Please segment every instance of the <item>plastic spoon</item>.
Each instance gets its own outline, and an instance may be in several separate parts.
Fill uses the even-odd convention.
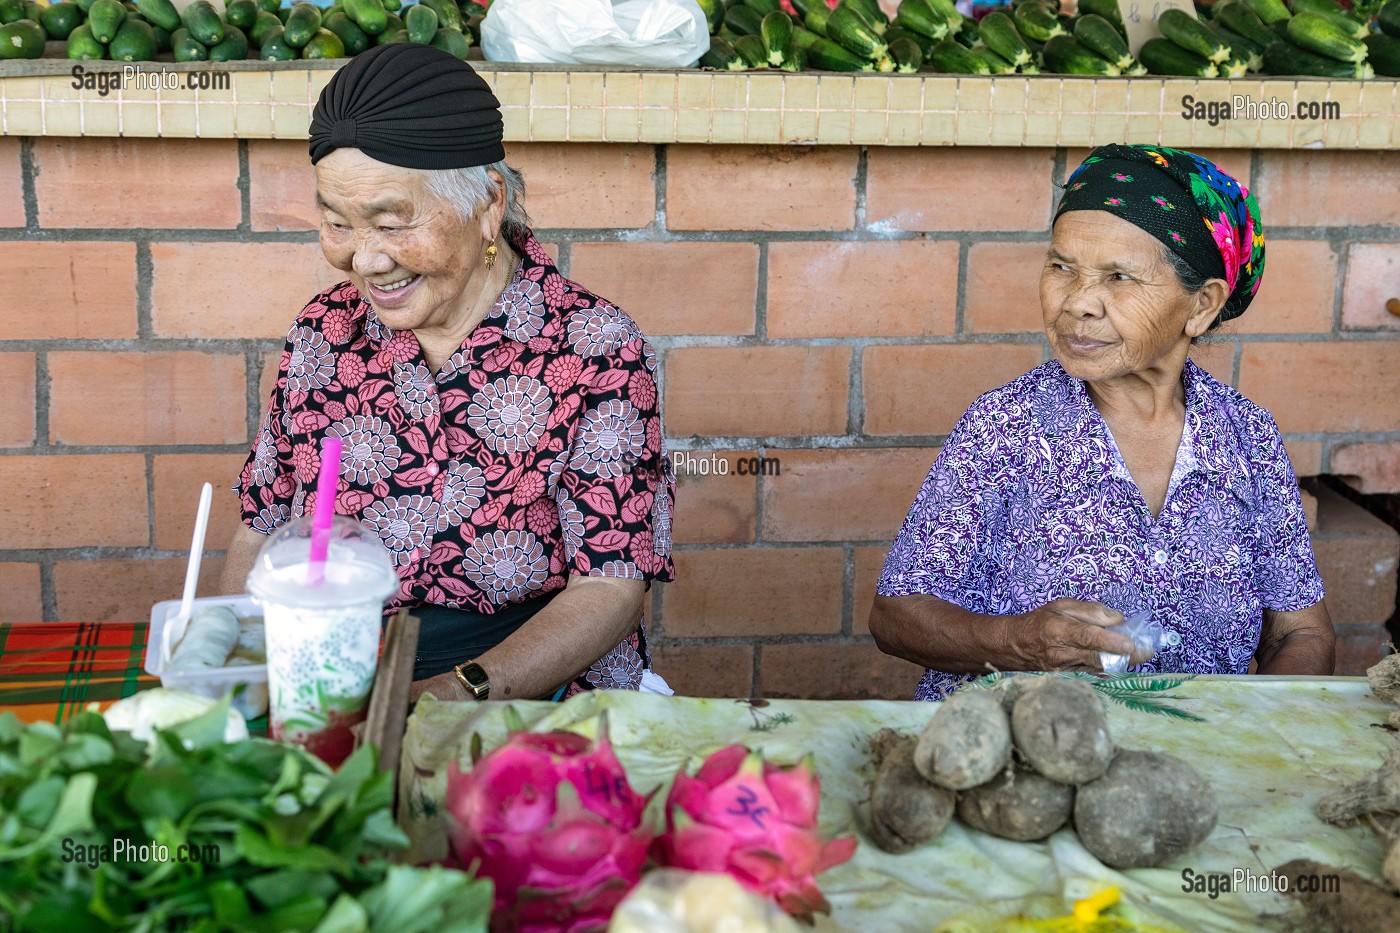
[[[212,498],[212,484],[205,482],[202,487],[192,541],[179,614],[165,625],[163,636],[162,653],[164,663],[168,663],[172,653],[172,647],[183,635],[190,618],[198,579]]]

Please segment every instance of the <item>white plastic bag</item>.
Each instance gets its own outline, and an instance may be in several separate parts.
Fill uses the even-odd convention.
[[[615,65],[638,67],[676,68],[693,66],[710,47],[706,19],[696,0],[493,0],[481,25],[482,50],[489,61]]]

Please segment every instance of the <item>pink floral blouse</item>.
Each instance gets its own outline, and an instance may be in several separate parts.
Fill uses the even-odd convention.
[[[654,351],[630,316],[563,277],[536,239],[529,235],[515,245],[523,261],[491,312],[434,376],[412,331],[390,332],[351,282],[330,287],[309,302],[289,332],[269,407],[237,487],[245,523],[263,534],[314,508],[321,436],[339,434],[344,450],[336,510],[376,530],[395,561],[401,584],[385,611],[426,603],[484,613],[565,588],[567,574],[670,581],[675,573],[670,555],[674,475],[662,441]],[[636,688],[649,661],[641,628],[578,678],[571,691],[593,687]]]

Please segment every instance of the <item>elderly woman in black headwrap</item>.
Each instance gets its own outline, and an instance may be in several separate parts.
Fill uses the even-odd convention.
[[[927,666],[916,696],[934,700],[986,670],[1100,670],[1116,656],[1152,671],[1246,673],[1254,660],[1261,673],[1331,674],[1334,640],[1293,471],[1272,416],[1190,362],[1187,351],[1198,338],[1247,309],[1264,269],[1264,240],[1257,202],[1234,179],[1197,154],[1161,147],[1112,145],[1096,149],[1068,180],[1040,278],[1041,306],[1053,360],[975,402],[947,439],[887,559],[869,625],[882,649]],[[1152,619],[1164,629],[1154,654],[1106,628],[1126,620]]]
[[[547,698],[594,687],[639,688],[650,675],[641,607],[650,580],[671,580],[670,530],[673,475],[663,449],[653,350],[630,317],[563,276],[527,226],[521,176],[506,164],[498,100],[471,67],[431,47],[398,43],[360,54],[333,76],[314,110],[310,136],[323,253],[349,279],[314,296],[291,327],[266,415],[239,482],[244,524],[231,544],[224,581],[227,592],[239,591],[266,534],[313,508],[321,437],[338,434],[345,450],[335,509],[376,530],[396,562],[401,585],[386,611],[409,607],[422,619],[415,688],[446,698]]]

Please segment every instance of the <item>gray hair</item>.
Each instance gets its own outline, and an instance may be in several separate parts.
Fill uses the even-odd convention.
[[[1189,294],[1193,295],[1201,291],[1212,277],[1201,273],[1180,256],[1163,243],[1161,247],[1163,263],[1173,271],[1181,287]],[[1222,316],[1224,308],[1207,329],[1207,334],[1223,324]],[[1193,338],[1193,344],[1201,340],[1201,337]]]
[[[500,185],[487,173],[493,169],[503,179],[505,188],[505,211],[501,226],[501,234],[508,240],[518,240],[530,226],[530,220],[523,206],[524,180],[520,173],[502,161],[488,165],[440,170],[425,170],[427,187],[437,197],[452,205],[463,222],[467,222],[496,195]]]

